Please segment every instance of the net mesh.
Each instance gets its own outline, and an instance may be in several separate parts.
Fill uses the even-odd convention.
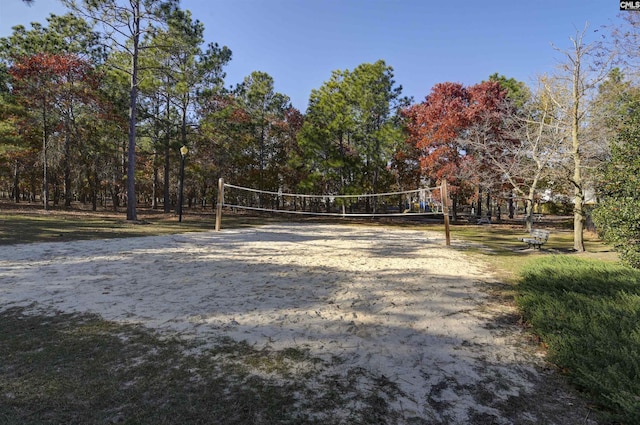
[[[371,194],[339,195],[332,194],[318,195],[300,194],[266,191],[224,183],[224,195],[223,206],[228,208],[277,213],[307,215],[346,217],[381,217],[431,215],[443,214],[441,192],[439,187],[393,192]]]

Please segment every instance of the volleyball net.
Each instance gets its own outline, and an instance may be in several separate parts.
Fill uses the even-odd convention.
[[[435,215],[443,215],[442,193],[440,187],[426,188],[404,191],[368,194],[324,194],[318,195],[267,191],[239,186],[223,182],[221,205],[232,210],[245,210],[283,214],[315,216],[344,217],[397,217]]]
[[[218,194],[215,229],[220,231],[223,209],[227,208],[233,210],[245,210],[259,212],[313,216],[346,217],[404,217],[438,215],[444,217],[446,245],[450,245],[449,217],[449,203],[447,183],[444,179],[441,186],[404,191],[369,194],[328,194],[318,195],[277,192],[256,189],[225,183],[221,177],[218,183]]]

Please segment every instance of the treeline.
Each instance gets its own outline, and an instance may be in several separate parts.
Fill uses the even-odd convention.
[[[586,205],[595,200],[607,208],[594,215],[605,235],[638,242],[638,229],[620,235],[611,227],[616,209],[628,208],[629,222],[638,219],[638,172],[620,175],[617,170],[637,170],[637,129],[639,90],[633,79],[639,53],[633,49],[624,50],[640,28],[637,12],[627,13],[603,40],[588,41],[589,30],[576,31],[567,50],[558,50],[559,69],[554,73],[541,76],[530,86],[496,73],[470,87],[448,81],[435,85],[420,103],[404,96],[391,67],[382,60],[362,64],[351,70],[335,70],[324,84],[311,92],[307,111],[293,109],[288,95],[276,92],[272,76],[256,70],[235,86],[227,83],[224,68],[232,59],[231,48],[204,41],[204,26],[174,0],[65,2],[71,13],[47,18],[47,25],[17,26],[9,37],[0,40],[0,192],[17,202],[38,200],[45,208],[79,201],[116,209],[127,206],[127,219],[136,220],[136,205],[143,204],[169,212],[176,204],[182,145],[188,148],[184,186],[186,204],[213,208],[218,177],[238,185],[272,191],[321,194],[379,193],[434,185],[445,178],[450,183],[454,215],[465,205],[473,205],[475,214],[488,214],[493,204],[512,216],[514,199],[526,202],[529,215],[542,195],[553,201],[562,196],[574,213],[574,249],[584,251],[582,233],[589,214]]]

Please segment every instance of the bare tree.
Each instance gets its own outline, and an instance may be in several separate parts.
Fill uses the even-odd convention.
[[[611,28],[611,42],[606,50],[611,53],[615,53],[618,66],[624,69],[625,74],[637,77],[640,72],[640,49],[637,48],[640,44],[640,12],[636,11],[621,12],[619,16],[622,18],[622,22]]]
[[[558,109],[547,94],[545,88],[548,84],[546,77],[539,77],[537,88],[526,103],[517,108],[507,101],[504,105],[500,131],[496,131],[494,118],[490,117],[473,125],[465,135],[464,145],[490,169],[493,176],[497,176],[509,185],[518,196],[524,198],[527,205],[527,214],[526,221],[527,229],[531,231],[533,220],[533,205],[540,182],[548,174],[549,168],[557,158],[565,142],[565,137],[558,114]],[[495,134],[499,134],[498,140]]]
[[[598,86],[608,75],[612,61],[612,55],[602,56],[603,51],[599,42],[585,43],[585,37],[588,27],[586,24],[583,30],[577,30],[574,36],[570,37],[571,47],[565,50],[555,48],[561,55],[558,72],[549,81],[555,84],[547,84],[546,91],[549,97],[563,114],[562,125],[567,134],[568,146],[567,152],[568,156],[567,177],[573,187],[574,217],[574,249],[579,252],[585,251],[583,233],[586,220],[585,206],[585,192],[588,179],[585,173],[588,167],[592,165],[589,161],[588,148],[591,140],[587,130],[589,121],[593,106],[594,93]]]

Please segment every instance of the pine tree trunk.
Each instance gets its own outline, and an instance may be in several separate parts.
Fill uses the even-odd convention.
[[[140,0],[132,2],[133,10],[133,51],[131,67],[130,101],[129,110],[129,127],[128,150],[127,185],[127,220],[136,221],[137,219],[135,181],[136,153],[136,112],[138,88],[138,60],[139,48],[140,26]]]
[[[48,210],[49,196],[49,189],[48,162],[47,148],[48,142],[48,131],[46,122],[47,118],[46,107],[43,101],[43,109],[42,113],[43,117],[43,193],[43,204],[44,210]]]
[[[19,203],[20,199],[19,186],[19,163],[17,159],[14,162],[14,166],[13,187],[13,196],[15,200],[15,203]]]
[[[65,198],[64,206],[68,208],[71,206],[72,199],[71,180],[70,156],[71,154],[71,144],[69,132],[69,128],[67,128],[66,131],[64,146],[64,179],[63,183],[64,189],[64,200]]]
[[[171,213],[170,181],[170,136],[171,132],[170,115],[171,108],[170,107],[170,100],[167,93],[166,100],[166,140],[164,146],[164,168],[163,179],[164,213]]]

